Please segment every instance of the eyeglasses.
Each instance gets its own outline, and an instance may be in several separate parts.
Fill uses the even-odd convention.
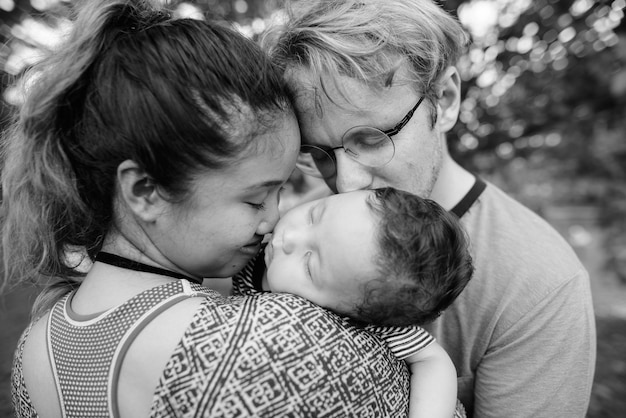
[[[346,131],[342,137],[342,146],[336,147],[325,147],[314,145],[302,145],[296,165],[304,174],[320,178],[330,178],[336,174],[336,163],[335,150],[343,149],[350,158],[367,167],[381,167],[390,162],[395,153],[395,146],[391,137],[399,133],[410,120],[424,99],[423,95],[417,103],[405,116],[400,122],[391,129],[384,131],[370,126],[355,126]]]

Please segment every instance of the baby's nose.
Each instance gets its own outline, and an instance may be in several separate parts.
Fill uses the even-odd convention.
[[[283,251],[288,254],[289,254],[296,250],[298,245],[300,241],[300,235],[296,229],[290,229],[286,229],[283,233],[282,240]]]

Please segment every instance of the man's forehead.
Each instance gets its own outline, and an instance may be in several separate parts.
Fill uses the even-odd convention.
[[[296,99],[300,98],[298,106],[302,106],[302,111],[314,111],[321,117],[320,113],[327,109],[329,103],[334,105],[343,110],[359,112],[359,110],[368,108],[371,103],[377,99],[398,88],[405,90],[406,88],[413,89],[417,88],[415,79],[408,65],[400,65],[396,70],[389,74],[389,78],[384,78],[368,81],[346,75],[327,72],[322,72],[303,66],[293,67],[286,71],[286,76],[295,94]]]
[[[340,109],[345,114],[359,115],[366,111],[372,101],[368,98],[377,96],[379,92],[375,89],[356,79],[339,75],[334,77],[328,74],[320,76],[304,69],[290,71],[288,78],[294,92],[295,103],[297,112],[304,114],[313,114],[322,119],[325,113]]]

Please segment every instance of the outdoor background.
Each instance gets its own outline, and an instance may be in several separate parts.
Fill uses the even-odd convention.
[[[473,43],[459,64],[464,83],[464,97],[459,121],[450,137],[450,147],[456,158],[468,168],[498,185],[550,221],[571,243],[590,272],[598,327],[598,361],[588,418],[626,417],[626,26],[624,18],[626,0],[593,1],[589,0],[447,0],[442,5],[455,13],[472,34]],[[66,0],[0,0],[0,130],[5,127],[10,113],[21,101],[22,90],[16,80],[46,51],[53,50],[71,25],[67,19],[73,2]],[[181,15],[200,18],[208,14],[223,16],[253,39],[269,24],[280,19],[280,0],[204,0],[192,2],[170,1],[170,5]],[[11,417],[9,382],[12,353],[19,334],[26,324],[35,289],[18,289],[0,297],[0,417]],[[309,183],[295,172],[287,202],[319,190],[320,185]]]

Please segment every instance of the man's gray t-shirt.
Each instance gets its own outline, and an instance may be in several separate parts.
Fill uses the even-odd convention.
[[[475,268],[474,277],[460,296],[436,322],[426,327],[450,355],[457,368],[459,387],[459,398],[474,417],[584,417],[588,406],[595,363],[595,322],[588,274],[569,245],[555,230],[536,214],[512,199],[491,183],[460,218],[470,238]]]

